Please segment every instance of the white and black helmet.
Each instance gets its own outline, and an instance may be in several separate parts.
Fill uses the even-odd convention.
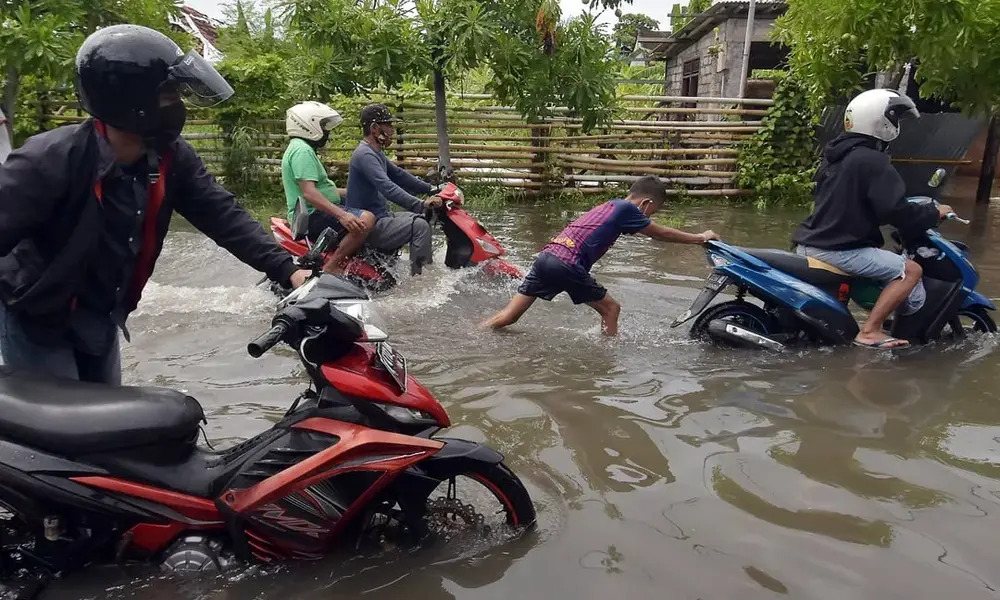
[[[854,98],[847,106],[844,117],[844,127],[846,132],[866,135],[887,143],[897,138],[900,132],[900,121],[907,119],[915,119],[921,116],[910,98],[893,90],[885,89],[876,89],[863,92]]]
[[[286,112],[286,132],[289,137],[302,138],[311,141],[318,141],[324,138],[324,133],[340,125],[344,121],[337,111],[322,103],[315,101],[306,101],[289,108]]]

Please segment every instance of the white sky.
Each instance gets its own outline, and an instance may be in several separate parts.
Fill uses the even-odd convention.
[[[666,0],[633,0],[631,6],[622,6],[622,13],[644,13],[660,22],[661,28],[665,29],[669,27],[668,15],[671,7],[675,2]],[[214,18],[222,18],[221,4],[229,3],[229,0],[186,0],[186,4]],[[583,12],[586,9],[584,3],[580,0],[560,0],[564,18]],[[604,11],[599,21],[612,25],[617,21],[613,11]],[[680,2],[686,4],[686,0],[680,0]]]

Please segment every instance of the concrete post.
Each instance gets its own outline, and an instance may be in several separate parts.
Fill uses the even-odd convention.
[[[756,0],[750,0],[745,39],[739,89],[739,98],[745,98],[746,83],[748,75],[749,60],[754,28]]]

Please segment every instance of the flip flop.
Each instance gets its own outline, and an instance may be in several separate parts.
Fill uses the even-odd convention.
[[[879,342],[869,344],[855,340],[853,341],[853,345],[870,349],[900,349],[909,347],[910,343],[908,341],[892,337],[886,339]],[[899,342],[903,342],[901,345],[893,346],[886,348],[885,346],[889,344],[897,343]]]

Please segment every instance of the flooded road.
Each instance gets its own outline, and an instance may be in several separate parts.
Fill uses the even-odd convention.
[[[504,305],[513,289],[485,286],[472,274],[447,271],[439,260],[427,276],[410,280],[378,303],[415,376],[441,399],[456,425],[450,434],[485,441],[502,452],[538,502],[539,530],[524,538],[458,559],[428,551],[351,560],[334,557],[322,563],[189,585],[99,568],[58,584],[46,598],[165,598],[323,600],[343,598],[492,599],[509,598],[596,599],[911,598],[995,598],[1000,584],[1000,353],[995,339],[980,336],[893,356],[861,349],[810,350],[782,355],[716,349],[687,341],[687,326],[672,331],[667,324],[690,304],[709,270],[702,249],[625,238],[595,267],[595,275],[624,306],[619,339],[601,339],[596,314],[562,297],[553,303],[538,302],[508,333],[476,332],[475,323]],[[272,297],[251,287],[258,276],[200,235],[176,226],[138,313],[131,320],[134,343],[124,349],[127,382],[178,387],[200,399],[209,417],[208,436],[222,446],[253,435],[279,418],[305,382],[301,368],[287,349],[254,361],[245,352],[246,341],[268,327]],[[728,241],[745,245],[783,247],[802,210],[755,211],[748,208],[687,206],[664,211],[696,232],[711,227]],[[476,215],[503,241],[521,267],[574,213],[543,207],[514,207]],[[947,223],[945,233],[969,242],[983,281],[980,291],[994,299],[1000,297],[1000,206],[968,228]],[[965,217],[973,213],[964,203],[952,201]]]

